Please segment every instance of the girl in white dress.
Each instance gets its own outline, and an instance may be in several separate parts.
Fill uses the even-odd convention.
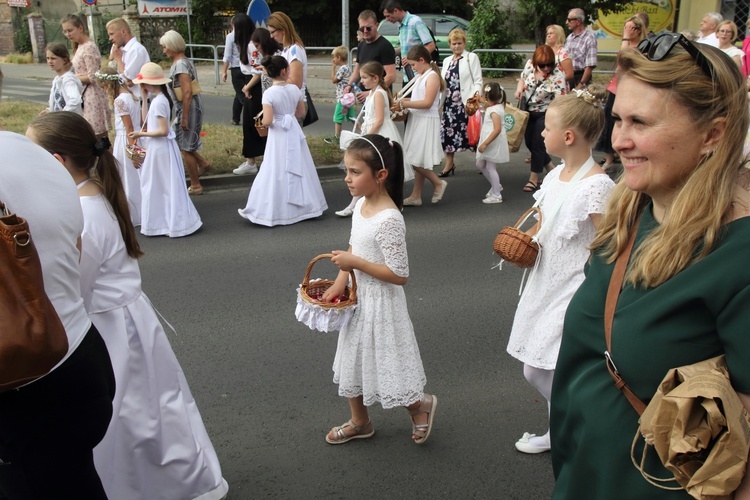
[[[364,115],[361,130],[362,134],[378,134],[403,145],[401,134],[390,116],[390,108],[393,103],[393,99],[384,81],[385,71],[381,63],[377,61],[371,61],[362,65],[360,69],[361,84],[370,92],[364,103]],[[335,212],[339,217],[347,217],[352,215],[354,207],[360,197],[353,197],[351,202],[345,209]],[[405,181],[413,179],[414,173],[409,164],[405,162]]]
[[[141,170],[142,203],[141,208],[141,233],[148,236],[165,235],[172,237],[181,237],[191,234],[199,229],[203,223],[191,200],[187,190],[183,163],[173,128],[169,124],[172,114],[172,103],[167,91],[166,84],[171,80],[165,76],[162,68],[155,63],[146,63],[141,69],[139,76],[133,82],[141,85],[142,105],[142,114],[146,122],[145,130],[135,130],[127,135],[130,140],[145,137],[143,144],[146,154]],[[149,108],[148,98],[152,100]]]
[[[263,93],[263,111],[262,124],[268,127],[268,138],[261,168],[251,187],[246,207],[238,210],[239,215],[254,223],[266,226],[288,225],[307,219],[319,217],[328,207],[304,134],[296,118],[304,116],[305,108],[301,91],[293,84],[288,84],[288,62],[281,56],[268,56],[262,59],[262,64],[273,81],[273,86]]]
[[[488,181],[491,187],[483,200],[484,204],[493,204],[502,203],[503,199],[501,194],[502,188],[497,170],[497,164],[509,162],[509,150],[504,123],[504,106],[506,102],[506,94],[500,85],[494,81],[484,86],[484,94],[485,108],[482,126],[476,156],[476,166]]]
[[[112,418],[105,437],[94,450],[95,464],[109,499],[190,499],[218,500],[228,493],[228,486],[222,477],[220,465],[182,371],[154,309],[141,289],[141,278],[137,258],[142,255],[133,226],[129,222],[128,205],[116,166],[116,159],[108,152],[109,142],[106,138],[98,140],[85,118],[66,112],[38,116],[31,124],[27,135],[47,150],[53,151],[77,184],[84,218],[84,228],[81,237],[81,292],[90,320],[102,333],[112,362],[116,384]]]
[[[334,428],[325,436],[329,444],[342,444],[355,439],[370,438],[375,432],[366,407],[380,401],[383,408],[406,407],[412,417],[412,440],[422,445],[430,436],[438,399],[423,392],[426,381],[418,346],[408,312],[403,286],[407,281],[409,270],[403,217],[401,213],[403,194],[403,159],[401,145],[378,135],[366,135],[353,141],[347,150],[344,160],[347,168],[346,182],[353,196],[362,196],[355,207],[348,251],[333,251],[332,262],[341,269],[334,284],[326,291],[321,300],[330,302],[342,294],[348,281],[350,271],[354,271],[358,286],[358,305],[350,323],[340,331],[333,367],[335,383],[339,384],[338,394],[348,398],[352,418],[343,425]]]
[[[449,183],[440,179],[432,170],[434,166],[440,164],[445,156],[440,138],[441,121],[438,109],[440,97],[444,92],[445,83],[440,75],[437,65],[432,61],[429,51],[422,45],[416,45],[409,51],[407,58],[412,68],[420,75],[409,98],[405,98],[393,106],[393,111],[409,110],[404,136],[404,158],[414,168],[415,178],[413,191],[403,202],[405,206],[422,206],[422,190],[426,178],[435,186],[431,203],[438,203],[442,198]]]
[[[82,114],[82,92],[83,88],[81,82],[75,75],[72,70],[72,65],[69,53],[66,46],[57,42],[46,46],[46,61],[48,65],[56,74],[51,89],[47,111],[51,112],[64,110]]]
[[[592,157],[592,149],[604,127],[605,121],[602,99],[607,95],[601,86],[590,84],[586,90],[576,90],[551,102],[546,115],[543,133],[546,150],[551,154],[562,158],[563,162],[548,174],[540,190],[534,193],[543,215],[543,225],[537,236],[541,251],[518,304],[507,349],[508,353],[524,363],[524,376],[531,385],[539,391],[549,404],[554,373],[562,336],[564,315],[571,298],[584,279],[584,266],[590,255],[589,249],[614,184]],[[548,430],[542,437],[527,433],[514,445],[523,453],[539,453],[551,450]]]
[[[132,144],[136,141],[128,139],[127,134],[141,128],[141,107],[140,102],[125,85],[120,85],[119,76],[116,69],[107,67],[95,73],[98,85],[106,91],[113,104],[115,120],[115,140],[112,152],[117,161],[117,166],[129,205],[131,221],[134,226],[139,226],[141,222],[141,205],[142,199],[141,190],[140,171],[127,156],[126,151],[127,146]]]

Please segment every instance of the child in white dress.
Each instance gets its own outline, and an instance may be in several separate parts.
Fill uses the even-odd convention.
[[[92,127],[83,117],[61,111],[38,117],[31,123],[27,135],[44,148],[53,151],[77,184],[84,221],[81,243],[81,292],[87,313],[106,343],[115,376],[116,388],[112,406],[113,413],[106,435],[93,451],[95,464],[108,498],[117,499],[218,499],[227,494],[228,486],[222,475],[219,462],[181,368],[153,307],[141,288],[141,279],[137,258],[142,255],[134,228],[129,221],[128,206],[113,155],[108,151],[109,141],[105,138],[97,140]]]
[[[510,355],[524,363],[524,376],[543,396],[549,404],[554,373],[562,336],[565,311],[573,295],[584,279],[584,266],[590,255],[589,249],[611,193],[614,183],[592,158],[592,149],[604,127],[605,121],[603,106],[604,88],[590,84],[586,90],[579,90],[555,99],[549,106],[542,135],[548,153],[563,158],[563,163],[552,170],[534,196],[539,202],[543,225],[536,237],[541,249],[537,262],[520,299],[514,319],[507,350]],[[523,453],[539,453],[551,450],[548,430],[542,437],[527,433],[514,445]]]
[[[263,125],[268,126],[268,136],[262,166],[251,187],[246,207],[238,210],[239,215],[254,223],[266,226],[289,225],[307,219],[319,217],[328,207],[304,134],[296,118],[305,115],[305,106],[302,93],[296,85],[287,83],[289,65],[283,56],[268,56],[262,59],[262,64],[273,81],[273,86],[263,93]]]
[[[82,115],[83,111],[82,104],[82,95],[83,87],[81,82],[72,71],[72,65],[69,52],[65,45],[58,43],[54,43],[46,46],[46,60],[48,65],[56,74],[51,88],[47,112],[60,111],[70,111]]]
[[[497,169],[498,163],[505,163],[509,161],[509,150],[504,122],[504,106],[506,102],[506,94],[500,85],[494,81],[484,86],[484,94],[485,108],[482,126],[476,156],[476,166],[488,181],[491,187],[482,203],[489,204],[502,203],[502,187]]]
[[[142,104],[142,114],[146,121],[145,131],[136,130],[126,135],[131,141],[144,136],[143,147],[147,151],[141,170],[142,203],[141,208],[141,233],[148,236],[165,235],[172,237],[182,237],[193,233],[201,227],[202,221],[191,200],[187,190],[183,163],[173,128],[169,125],[172,114],[172,103],[165,84],[172,81],[165,76],[162,68],[155,63],[146,63],[141,69],[139,77],[132,81],[141,86]],[[148,98],[152,100],[149,108]]]
[[[344,159],[347,169],[346,182],[353,195],[362,197],[355,206],[349,247],[347,251],[334,250],[332,260],[341,270],[335,282],[324,294],[321,300],[328,302],[342,295],[349,278],[349,271],[354,271],[358,286],[358,305],[350,323],[340,331],[333,367],[335,383],[339,384],[338,394],[349,399],[351,419],[343,425],[334,428],[325,436],[329,444],[340,444],[374,435],[374,428],[366,407],[380,401],[383,408],[406,407],[412,417],[412,440],[422,445],[431,433],[438,398],[424,392],[426,379],[412,324],[408,312],[403,286],[407,281],[409,270],[403,217],[401,213],[403,190],[403,159],[400,145],[378,135],[366,135],[351,142]]]
[[[100,87],[104,89],[112,102],[115,119],[115,139],[112,152],[117,161],[117,165],[125,193],[129,203],[131,221],[134,226],[139,226],[141,222],[141,205],[142,201],[140,171],[140,164],[137,168],[126,154],[126,147],[136,142],[127,138],[127,134],[141,128],[141,109],[140,100],[134,96],[127,86],[120,84],[118,72],[114,69],[107,67],[94,74]]]
[[[440,164],[445,156],[440,138],[441,120],[438,109],[440,98],[444,93],[445,83],[441,76],[437,66],[432,60],[429,52],[422,44],[410,48],[407,58],[412,68],[420,75],[409,98],[404,98],[391,109],[395,111],[409,110],[404,136],[404,152],[405,160],[414,167],[415,175],[413,192],[404,200],[404,206],[422,206],[422,190],[426,178],[435,186],[431,203],[438,203],[442,198],[448,185],[446,181],[439,179],[432,169],[436,165]]]
[[[362,65],[360,69],[360,83],[370,92],[364,103],[364,115],[361,130],[362,134],[378,134],[398,143],[403,144],[401,135],[396,125],[390,117],[390,110],[393,100],[389,90],[384,81],[385,71],[381,63],[377,61],[371,61]],[[352,215],[354,207],[360,197],[353,197],[351,202],[345,209],[335,212],[339,217],[347,217]],[[414,174],[409,164],[405,162],[405,181],[413,179]]]

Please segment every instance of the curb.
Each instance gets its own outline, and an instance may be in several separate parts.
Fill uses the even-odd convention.
[[[258,174],[242,174],[238,175],[231,173],[225,174],[208,175],[201,177],[200,181],[204,188],[217,189],[247,188]],[[320,181],[336,179],[342,180],[344,175],[343,170],[337,165],[323,165],[316,168]],[[190,179],[186,177],[186,183]]]

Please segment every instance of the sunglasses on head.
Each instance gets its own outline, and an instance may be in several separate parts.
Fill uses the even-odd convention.
[[[676,45],[680,45],[693,59],[706,75],[713,79],[714,75],[714,70],[712,65],[705,55],[691,42],[683,35],[675,33],[662,33],[650,39],[645,39],[638,44],[637,50],[643,54],[651,61],[661,61],[667,56]]]
[[[358,28],[358,31],[363,33],[372,31],[375,28],[372,26],[363,26]]]

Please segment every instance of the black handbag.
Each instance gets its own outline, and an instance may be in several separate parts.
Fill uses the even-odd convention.
[[[534,88],[527,98],[526,94],[522,96],[519,102],[518,109],[528,112],[529,110],[529,101],[531,98],[536,92],[536,91],[541,83],[540,81]]]
[[[307,103],[307,112],[303,120],[302,125],[304,127],[316,122],[319,118],[311,97],[307,88],[305,88],[305,92]]]

